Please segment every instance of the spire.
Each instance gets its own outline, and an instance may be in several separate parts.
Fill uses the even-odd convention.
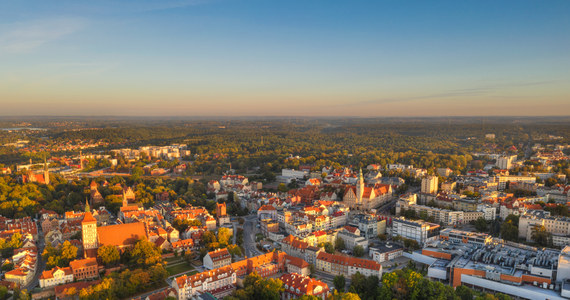
[[[123,194],[122,192],[123,198],[123,204],[122,202],[123,207],[129,206],[128,205],[128,200],[126,196],[125,190],[123,188]]]
[[[49,173],[49,169],[48,167],[46,155],[44,155],[44,181],[46,185],[49,185],[50,183]]]
[[[85,211],[86,213],[91,211],[91,209],[87,198],[86,197],[85,206]]]

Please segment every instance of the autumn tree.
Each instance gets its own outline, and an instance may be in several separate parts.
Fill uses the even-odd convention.
[[[143,239],[138,241],[130,252],[130,263],[135,265],[144,266],[148,266],[156,264],[162,262],[161,254],[161,250],[153,243],[145,239]]]
[[[120,254],[116,246],[110,245],[105,245],[100,247],[99,247],[97,252],[98,256],[101,260],[105,266],[113,266],[117,264],[120,260]]]
[[[230,243],[230,240],[232,236],[229,229],[224,227],[222,227],[218,229],[217,238],[219,244],[220,242],[220,246],[223,247],[224,247]]]

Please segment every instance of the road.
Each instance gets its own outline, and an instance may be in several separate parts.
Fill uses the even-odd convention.
[[[36,271],[30,283],[22,288],[27,290],[30,291],[36,287],[39,286],[39,278],[44,270],[45,270],[46,264],[43,260],[42,257],[43,250],[45,246],[44,234],[41,230],[41,225],[40,227],[38,223],[38,240],[36,245],[38,250]]]
[[[170,286],[166,287],[165,287],[150,291],[143,294],[137,295],[131,298],[144,299],[149,296],[155,293],[157,293],[164,290],[168,288],[170,288]]]
[[[257,256],[263,254],[262,252],[257,249],[256,245],[255,236],[258,231],[256,227],[257,221],[257,215],[249,215],[244,217],[245,221],[243,226],[244,230],[243,234],[244,240],[244,245],[243,245],[245,252],[246,257],[252,257]]]
[[[332,275],[332,274],[317,270],[314,274],[315,278],[316,278],[328,284],[331,289],[334,288],[334,277],[337,275]],[[350,285],[350,279],[352,278],[345,276],[345,284],[346,290]]]

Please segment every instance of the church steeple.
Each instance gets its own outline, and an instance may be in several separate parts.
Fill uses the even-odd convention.
[[[50,185],[49,170],[47,162],[46,156],[44,156],[44,180],[46,185]]]
[[[86,197],[85,206],[85,211],[86,213],[91,211],[91,209],[87,198]]]
[[[362,170],[360,167],[359,173],[357,185],[356,190],[357,203],[362,203],[362,197],[364,193],[364,181],[362,171]]]

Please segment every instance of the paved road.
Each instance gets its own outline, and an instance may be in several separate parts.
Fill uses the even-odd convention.
[[[314,276],[318,279],[328,284],[331,289],[334,288],[334,277],[337,275],[332,275],[332,274],[317,270],[316,272],[315,270]],[[345,290],[351,285],[350,278],[345,276],[345,282],[346,282],[345,286]]]
[[[237,230],[237,222],[232,222],[233,230],[233,240],[232,244],[236,244]]]
[[[263,254],[262,252],[257,249],[256,245],[255,236],[258,231],[256,227],[257,221],[257,215],[250,215],[245,217],[244,216],[245,221],[244,226],[244,245],[245,255],[248,257],[252,257],[257,256]]]
[[[152,294],[165,290],[166,289],[170,287],[164,287],[162,288],[161,288],[154,290],[148,292],[143,294],[134,296],[133,298],[142,299],[146,298],[146,297],[151,295]]]

